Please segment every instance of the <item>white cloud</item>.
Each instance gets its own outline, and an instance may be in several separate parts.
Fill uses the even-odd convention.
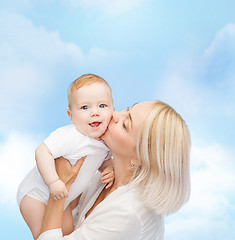
[[[11,132],[5,141],[0,143],[0,160],[1,164],[0,173],[0,189],[1,193],[0,204],[6,205],[11,204],[11,205],[16,203],[16,192],[19,184],[28,171],[35,165],[35,161],[34,152],[36,148],[39,143],[37,137],[17,132]]]
[[[86,9],[88,8],[92,8],[99,9],[111,15],[119,15],[128,11],[140,5],[143,2],[148,0],[111,0],[113,1],[107,0],[64,0],[62,1],[68,4],[69,4],[74,7],[81,7]]]
[[[231,23],[229,24],[228,24],[222,29],[217,33],[215,38],[211,44],[210,47],[205,50],[204,57],[207,58],[215,58],[215,56],[219,53],[221,53],[223,56],[225,53],[228,54],[235,55],[235,40],[234,42],[235,36],[235,24]]]
[[[84,56],[81,50],[78,46],[73,43],[65,42],[62,41],[58,32],[49,32],[42,26],[38,27],[34,26],[31,20],[26,18],[22,15],[9,12],[3,11],[0,18],[1,40],[0,39],[1,46],[0,50],[3,54],[5,58],[1,57],[1,62],[7,62],[16,63],[23,62],[28,64],[30,63],[37,66],[39,64],[45,67],[49,70],[57,63],[63,62],[71,58],[71,60],[82,61]],[[9,24],[4,24],[7,22]],[[48,66],[49,62],[51,64]]]
[[[0,132],[4,132],[7,126],[14,126],[25,122],[26,126],[28,122],[33,120],[29,116],[37,116],[38,108],[35,108],[36,104],[44,97],[50,94],[53,85],[60,77],[61,66],[65,67],[83,61],[84,55],[79,47],[72,43],[63,42],[57,32],[48,32],[44,27],[35,27],[30,20],[21,15],[6,11],[2,11],[0,15],[0,77],[1,81],[0,96],[0,101],[5,103],[0,105],[0,111],[5,113],[1,121]],[[17,116],[25,115],[21,119]],[[16,123],[16,118],[21,122]]]
[[[160,99],[163,99],[177,108],[183,115],[194,116],[201,114],[207,116],[208,113],[218,114],[218,108],[221,115],[230,116],[234,114],[233,109],[235,109],[235,71],[234,67],[235,61],[235,24],[228,24],[216,34],[215,38],[210,45],[204,52],[201,57],[196,59],[190,56],[186,56],[176,57],[170,60],[169,68],[167,72],[158,88],[157,95]]]
[[[157,90],[157,95],[156,93],[157,98],[163,100],[172,105],[176,107],[176,109],[180,109],[181,114],[187,114],[190,108],[190,114],[194,116],[197,115],[200,110],[200,107],[203,101],[203,99],[201,95],[201,91],[199,91],[200,87],[196,81],[194,81],[194,64],[192,60],[188,57],[184,57],[175,59],[174,58],[170,64],[169,71],[167,71],[167,75],[163,77],[163,80],[159,84]]]
[[[201,75],[203,80],[206,81],[209,79],[214,82],[214,86],[216,86],[222,93],[229,90],[229,93],[234,101],[235,98],[233,93],[235,90],[235,67],[234,69],[235,61],[235,24],[228,24],[216,34],[215,38],[209,47],[205,51],[203,55],[200,60],[199,66],[201,67]],[[217,92],[217,98],[220,92]],[[215,97],[215,94],[210,94]]]
[[[19,14],[13,13],[9,11],[2,11],[0,15],[0,78],[1,82],[0,95],[0,101],[7,104],[0,104],[0,112],[4,113],[4,118],[1,118],[0,133],[8,131],[16,126],[26,126],[35,119],[40,117],[40,106],[47,96],[51,95],[53,91],[57,91],[62,83],[66,83],[66,88],[69,84],[68,79],[68,72],[83,72],[85,69],[94,67],[106,67],[108,63],[119,57],[118,53],[97,48],[90,49],[85,55],[79,46],[71,42],[67,42],[62,40],[58,32],[54,31],[48,31],[42,26],[35,26],[31,20]]]
[[[215,38],[210,45],[204,52],[201,57],[196,59],[192,57],[188,56],[177,57],[171,60],[169,68],[157,90],[157,97],[174,106],[182,115],[191,126],[191,134],[193,138],[193,142],[204,142],[205,147],[198,147],[194,146],[192,149],[192,191],[191,198],[188,204],[176,214],[167,218],[166,235],[166,239],[185,239],[198,240],[196,239],[216,240],[223,239],[230,240],[234,239],[235,233],[235,174],[235,160],[234,153],[231,149],[234,147],[235,95],[235,71],[234,67],[235,61],[235,24],[228,24],[216,34]],[[224,138],[228,142],[228,148],[224,147]],[[213,142],[218,144],[209,143],[208,139]],[[205,135],[209,133],[214,136]]]
[[[227,231],[228,235],[223,238],[232,240],[231,236],[235,231],[233,227],[235,224],[234,216],[229,215],[232,213],[235,214],[235,204],[234,200],[235,184],[234,186],[235,178],[234,172],[235,166],[235,161],[234,154],[228,149],[219,145],[215,145],[202,148],[193,146],[191,155],[192,171],[192,187],[191,198],[185,207],[177,213],[167,218],[166,232],[167,238],[165,239],[177,239],[178,236],[181,239],[210,239],[209,237],[214,236],[213,240],[221,239],[221,234]]]

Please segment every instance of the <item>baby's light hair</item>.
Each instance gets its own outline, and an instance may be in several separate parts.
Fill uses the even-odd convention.
[[[71,108],[71,94],[75,91],[76,91],[82,87],[85,86],[91,85],[95,83],[101,83],[106,85],[109,88],[111,95],[112,93],[111,89],[109,85],[103,78],[98,76],[99,75],[91,74],[84,74],[72,82],[68,91],[68,107]]]
[[[153,209],[159,214],[170,214],[178,210],[189,199],[190,191],[189,159],[191,142],[188,128],[181,116],[170,106],[160,101],[155,101],[152,106],[143,123],[140,131],[137,143],[137,154],[140,167],[136,168],[133,179],[133,184],[136,186],[140,196],[145,204],[149,207]]]

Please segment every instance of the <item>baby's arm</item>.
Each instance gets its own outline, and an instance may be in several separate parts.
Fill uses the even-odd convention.
[[[108,183],[106,187],[106,189],[107,189],[112,186],[112,185],[114,181],[114,173],[113,162],[111,158],[108,160],[104,161],[100,168],[99,169],[100,172],[102,172],[102,179],[101,177],[102,183]]]
[[[64,183],[59,179],[57,172],[56,172],[54,159],[51,153],[47,147],[43,142],[42,144],[38,146],[35,152],[35,156],[38,169],[45,183],[49,188],[51,194],[54,199],[60,199],[64,197],[68,197],[68,193]]]

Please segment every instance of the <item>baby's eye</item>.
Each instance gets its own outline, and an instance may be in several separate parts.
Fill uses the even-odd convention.
[[[127,128],[125,122],[122,123],[124,124],[122,124],[124,129],[127,130]]]
[[[104,108],[108,106],[105,104],[100,104],[99,106],[100,108]]]
[[[82,106],[81,109],[86,110],[88,109],[88,106],[86,105],[84,106]]]

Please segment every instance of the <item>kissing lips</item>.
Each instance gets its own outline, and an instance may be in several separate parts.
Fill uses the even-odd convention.
[[[95,128],[100,127],[98,126],[102,123],[100,122],[93,122],[88,124],[93,128]]]

